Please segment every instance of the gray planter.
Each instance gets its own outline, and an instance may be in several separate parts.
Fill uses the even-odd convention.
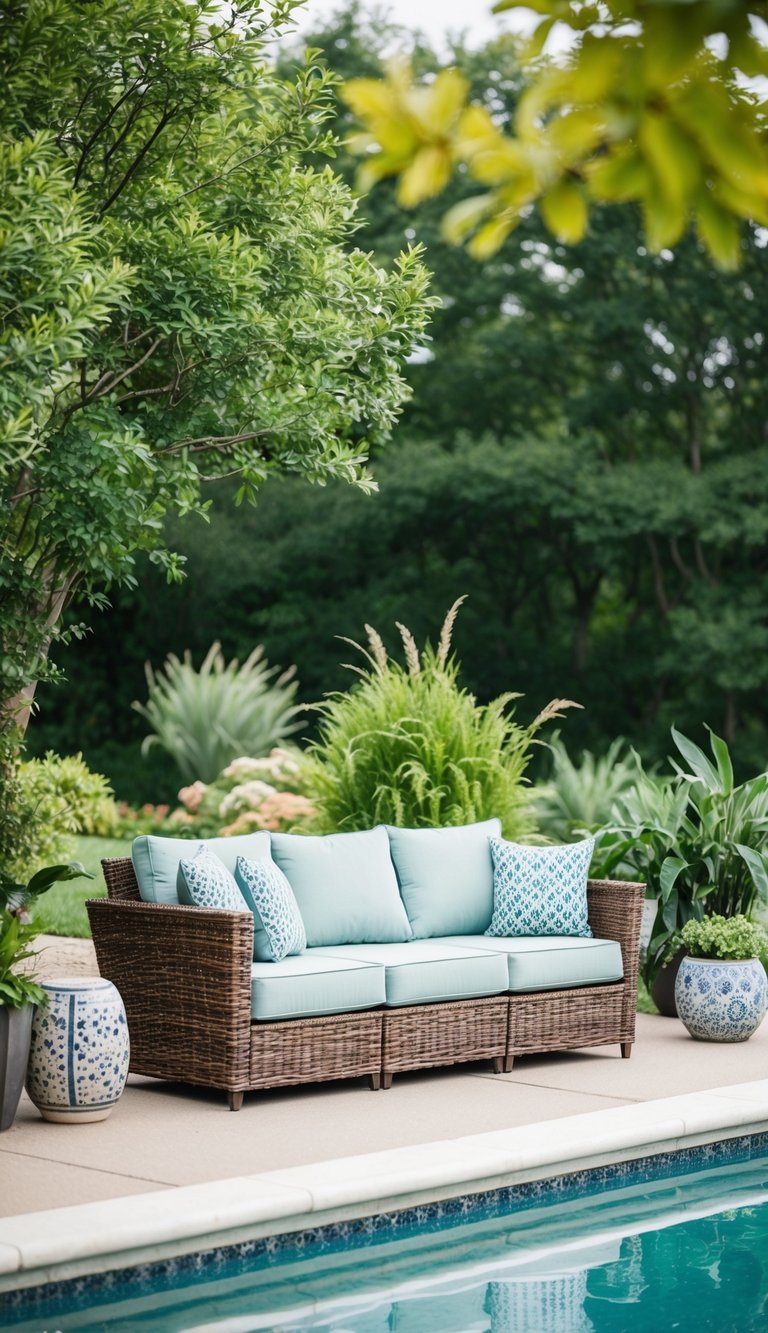
[[[26,1004],[19,1008],[0,1005],[0,1132],[8,1130],[13,1123],[24,1083],[29,1052],[32,1021],[35,1005]]]

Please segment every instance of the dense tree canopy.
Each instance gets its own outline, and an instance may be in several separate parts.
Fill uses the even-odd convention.
[[[497,254],[481,265],[441,239],[442,200],[428,201],[412,214],[397,204],[395,183],[386,180],[360,204],[378,261],[388,269],[404,243],[425,242],[440,305],[430,329],[434,339],[406,371],[414,391],[393,444],[375,460],[380,493],[371,497],[333,483],[320,493],[290,478],[269,481],[253,511],[233,510],[225,481],[216,486],[210,526],[190,516],[169,532],[170,545],[187,551],[190,577],[185,587],[165,590],[160,571],[144,570],[139,589],[126,590],[84,643],[61,660],[71,682],[32,730],[35,748],[80,746],[86,721],[94,760],[115,778],[121,793],[147,800],[131,700],[143,696],[143,663],[190,646],[199,661],[214,639],[241,656],[263,640],[271,662],[296,663],[306,701],[346,683],[338,634],[359,639],[366,620],[385,631],[400,619],[423,641],[458,594],[470,594],[455,632],[465,680],[485,700],[509,688],[525,691],[533,710],[557,694],[586,705],[563,724],[572,743],[600,747],[624,733],[651,759],[664,755],[672,721],[691,734],[704,720],[728,736],[740,763],[763,766],[768,735],[768,623],[764,611],[768,539],[768,383],[765,345],[768,299],[764,232],[747,228],[740,271],[718,272],[694,236],[655,256],[647,251],[640,217],[631,207],[595,207],[586,236],[576,247],[561,247],[531,213]],[[502,126],[513,117],[521,83],[516,41],[500,37],[478,53],[457,48],[454,58],[477,98],[492,107]],[[311,38],[339,74],[378,74],[393,36],[352,8]],[[429,75],[440,63],[422,42],[413,53],[413,67]],[[460,178],[449,185],[451,205],[474,187]],[[336,163],[351,179],[356,163],[342,153]],[[346,134],[351,118],[342,106],[337,125]],[[294,78],[287,55],[280,73]]]
[[[400,367],[426,321],[425,272],[412,250],[384,269],[354,245],[355,205],[348,188],[323,162],[333,147],[326,122],[330,111],[328,74],[316,65],[301,65],[284,81],[269,67],[263,45],[269,33],[258,0],[225,10],[213,0],[96,0],[85,8],[74,0],[27,0],[0,5],[0,489],[3,499],[0,539],[0,710],[11,725],[18,696],[43,670],[48,642],[72,596],[99,602],[107,585],[132,582],[135,552],[145,550],[173,576],[180,565],[162,535],[165,514],[205,510],[205,487],[220,476],[238,476],[238,499],[251,499],[267,477],[288,472],[321,484],[338,477],[369,488],[368,452],[385,439],[408,392]],[[294,0],[276,6],[277,25],[289,16]]]

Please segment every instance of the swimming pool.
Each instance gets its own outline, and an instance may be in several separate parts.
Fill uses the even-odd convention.
[[[243,1333],[247,1330],[315,1330],[319,1333],[590,1333],[629,1333],[673,1329],[701,1333],[747,1333],[768,1328],[768,1134],[760,1134],[407,1209],[236,1245],[126,1270],[12,1293],[0,1298],[0,1327],[19,1330],[153,1330]]]

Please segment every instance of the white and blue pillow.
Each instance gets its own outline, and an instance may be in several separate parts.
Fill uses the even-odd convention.
[[[247,911],[247,905],[232,874],[215,853],[202,844],[192,858],[182,858],[179,864],[179,896],[182,902],[198,907],[234,911]]]
[[[494,869],[494,904],[491,922],[485,934],[489,936],[570,936],[591,937],[592,932],[588,922],[587,881],[595,840],[591,838],[576,843],[556,846],[537,846],[523,845],[491,837],[490,845]]]
[[[296,899],[286,876],[271,859],[252,860],[238,855],[235,871],[236,883],[254,917],[254,958],[258,961],[280,961],[288,956],[302,953],[307,945],[306,932]]]

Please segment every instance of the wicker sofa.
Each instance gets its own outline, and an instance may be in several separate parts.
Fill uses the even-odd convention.
[[[588,915],[596,953],[604,940],[618,962],[608,980],[583,984],[553,983],[536,981],[536,968],[550,960],[557,942],[529,940],[533,953],[515,961],[519,942],[464,935],[399,944],[309,948],[300,971],[318,969],[320,984],[325,973],[342,969],[342,982],[363,980],[368,989],[350,1011],[327,1012],[328,1001],[295,1017],[269,1018],[269,1012],[254,1010],[258,978],[271,968],[279,978],[291,962],[254,965],[254,917],[250,911],[237,912],[142,900],[134,866],[129,858],[102,861],[109,897],[87,903],[100,972],[117,984],[126,1006],[131,1045],[130,1072],[225,1090],[232,1110],[240,1109],[245,1091],[366,1075],[373,1088],[390,1087],[395,1072],[488,1059],[496,1072],[511,1071],[516,1056],[616,1043],[628,1059],[634,1039],[642,884],[593,880],[587,884]],[[443,959],[467,977],[460,997],[429,1002],[430,986],[423,984],[424,968]],[[519,989],[509,989],[507,963],[524,967]],[[401,994],[391,996],[379,976],[406,982]],[[586,964],[565,950],[565,969]],[[408,1003],[408,984],[415,985],[420,1002]]]

